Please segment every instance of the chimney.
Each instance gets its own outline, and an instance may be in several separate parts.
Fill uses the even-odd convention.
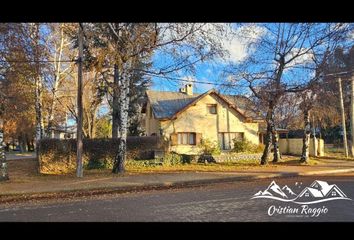
[[[180,87],[179,92],[184,93],[186,93],[186,88],[184,87],[182,88],[181,89]]]
[[[183,93],[184,93],[191,96],[192,94],[193,96],[193,85],[189,83],[190,84],[186,84],[185,87],[179,89],[180,92]]]
[[[185,88],[186,90],[186,94],[189,95],[193,95],[193,85],[191,83],[187,83],[189,84],[186,84]]]

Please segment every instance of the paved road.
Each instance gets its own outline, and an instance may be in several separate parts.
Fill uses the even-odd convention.
[[[218,184],[206,187],[179,189],[164,191],[154,191],[95,197],[90,199],[85,199],[48,202],[27,203],[20,206],[0,206],[0,221],[122,221],[354,221],[354,201],[346,200],[338,200],[315,204],[307,205],[314,213],[323,212],[317,217],[311,217],[310,209],[302,210],[302,206],[294,203],[286,203],[269,199],[249,199],[260,190],[265,190],[272,181],[268,179],[249,182],[241,182]],[[309,186],[315,179],[326,181],[330,184],[335,184],[350,198],[354,199],[354,176],[338,177],[332,176],[318,177],[308,177],[276,179],[276,183],[281,186],[288,185],[295,193],[299,193],[305,186]],[[271,205],[277,208],[282,207],[294,209],[299,207],[299,212],[303,211],[303,214],[276,214],[270,216],[266,213]]]

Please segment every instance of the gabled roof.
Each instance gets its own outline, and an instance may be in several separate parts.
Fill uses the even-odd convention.
[[[332,184],[334,185],[330,185],[331,187],[326,194],[327,197],[333,190],[337,192],[342,197],[347,197],[345,193],[342,191],[341,190],[336,184]]]
[[[147,90],[146,93],[147,97],[150,102],[154,116],[158,119],[170,118],[177,112],[195,100],[200,94],[187,95],[187,94],[178,92],[156,91]]]
[[[262,119],[259,114],[254,111],[250,110],[251,101],[244,96],[234,95],[227,95],[219,94],[214,88],[202,94],[198,94],[188,95],[184,93],[178,92],[152,91],[150,90],[146,91],[147,98],[150,102],[154,116],[158,119],[174,119],[178,115],[187,109],[191,106],[197,103],[199,100],[208,95],[213,94],[215,95],[236,111],[246,118],[258,119]]]
[[[307,192],[308,192],[314,197],[322,197],[324,196],[320,190],[314,188],[308,187],[306,187],[299,195],[299,197],[301,197]]]
[[[315,180],[310,186],[313,188],[315,188],[321,191],[324,196],[328,193],[333,186],[334,185],[329,185],[327,182],[323,181]],[[318,188],[313,186],[317,185],[316,184],[320,187]]]

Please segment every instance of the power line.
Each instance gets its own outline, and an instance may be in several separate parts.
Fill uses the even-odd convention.
[[[247,86],[233,84],[221,83],[214,82],[202,81],[191,79],[193,80],[189,80],[181,78],[171,77],[155,74],[149,73],[145,73],[148,75],[161,78],[169,79],[175,81],[188,82],[204,84],[211,85],[225,86],[232,87],[249,87]]]
[[[51,63],[55,63],[64,62],[62,63],[69,62],[77,62],[77,60],[62,60],[58,61],[50,60],[11,60],[7,61],[3,60],[0,60],[1,63],[47,63],[47,62]]]

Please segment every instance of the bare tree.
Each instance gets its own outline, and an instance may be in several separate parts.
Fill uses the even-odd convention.
[[[53,63],[49,64],[50,74],[51,75],[48,82],[50,83],[48,87],[50,90],[50,98],[48,104],[48,120],[46,132],[47,136],[51,136],[53,129],[54,125],[58,123],[58,119],[53,118],[60,112],[67,111],[61,106],[57,107],[60,100],[57,99],[62,98],[60,93],[61,87],[63,83],[74,70],[74,62],[69,62],[67,61],[73,58],[71,49],[70,48],[72,44],[70,40],[68,35],[64,31],[66,27],[64,23],[52,23],[47,25],[50,31],[48,38],[47,45],[49,55],[50,53],[49,59],[53,61]]]
[[[266,113],[267,130],[265,142],[265,148],[261,160],[261,164],[266,164],[272,144],[274,148],[274,162],[279,161],[279,155],[276,137],[272,142],[272,135],[276,135],[276,128],[274,120],[274,111],[281,97],[288,92],[301,92],[306,88],[306,84],[311,80],[311,74],[315,76],[316,66],[316,62],[312,59],[315,53],[317,55],[323,54],[327,51],[330,42],[338,42],[340,38],[345,36],[350,26],[347,24],[327,24],[323,23],[319,24],[307,23],[279,23],[275,24],[261,24],[244,27],[243,36],[238,36],[246,38],[254,38],[254,31],[258,32],[258,39],[252,43],[252,50],[246,60],[232,69],[236,80],[241,81],[246,81],[250,89],[254,95],[265,103],[267,107]]]
[[[97,49],[96,60],[96,66],[101,69],[108,65],[114,65],[114,79],[112,89],[113,89],[112,116],[112,137],[119,137],[119,145],[113,169],[114,174],[124,172],[124,167],[126,152],[126,143],[128,120],[128,113],[130,102],[129,98],[130,94],[131,78],[137,70],[147,74],[164,75],[171,74],[180,71],[193,71],[196,63],[207,60],[220,53],[220,44],[217,43],[218,35],[208,24],[164,24],[130,23],[110,23],[106,24],[96,24],[86,25],[91,39],[88,43]],[[170,58],[165,66],[159,66],[159,69],[148,70],[139,68],[137,64],[138,60],[148,58],[152,53],[158,51],[164,56],[168,55]],[[214,35],[209,34],[212,30]]]
[[[309,159],[309,149],[311,132],[310,111],[313,108],[316,96],[316,92],[312,89],[307,89],[301,93],[302,102],[300,104],[300,110],[301,108],[303,114],[304,128],[303,142],[302,153],[300,160],[301,163],[307,163]]]

